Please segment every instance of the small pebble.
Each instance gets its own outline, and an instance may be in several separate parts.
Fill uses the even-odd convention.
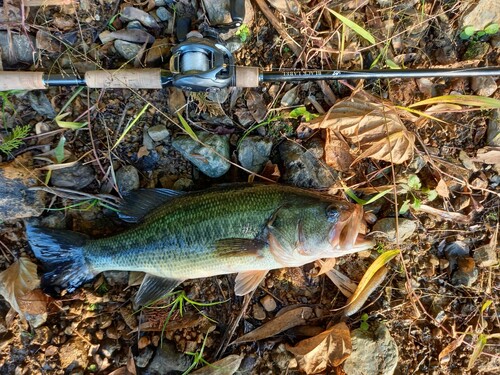
[[[163,125],[156,125],[154,126],[153,126],[148,129],[148,133],[152,140],[156,142],[157,142],[161,141],[170,137],[170,131]]]
[[[162,21],[166,21],[170,20],[173,17],[171,13],[164,7],[159,7],[156,11],[156,16]]]
[[[271,296],[270,295],[266,295],[259,301],[267,312],[270,312],[275,310],[277,306],[275,299]]]
[[[253,317],[258,320],[262,320],[266,319],[266,314],[262,306],[258,304],[254,304],[253,309]]]
[[[147,336],[143,336],[139,339],[138,344],[138,349],[141,350],[150,344],[151,342],[150,338]]]

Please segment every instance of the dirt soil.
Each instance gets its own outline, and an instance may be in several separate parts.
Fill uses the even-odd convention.
[[[438,102],[432,117],[403,111],[403,124],[414,137],[411,158],[399,164],[367,157],[343,170],[333,171],[322,154],[318,165],[334,177],[330,186],[318,186],[342,199],[350,199],[342,187],[349,187],[365,201],[389,187],[391,192],[364,207],[372,219],[399,218],[415,224],[407,237],[396,241],[379,234],[375,250],[338,258],[336,268],[357,284],[376,257],[389,250],[399,249],[402,253],[389,263],[389,273],[361,309],[345,319],[340,312],[348,300],[326,276],[316,276],[318,265],[271,271],[249,300],[233,295],[234,275],[186,281],[180,287],[188,298],[203,305],[186,304],[184,313],[170,309],[177,295],[160,304],[136,313],[131,302],[138,288],[135,273],[108,272],[71,294],[44,298],[46,322],[35,328],[18,316],[0,296],[0,374],[71,374],[182,373],[187,366],[157,371],[150,366],[163,342],[170,364],[194,359],[185,353],[203,350],[203,359],[210,363],[233,354],[244,356],[238,374],[300,374],[305,372],[293,367],[296,357],[285,349],[343,320],[351,330],[385,324],[399,350],[395,374],[500,374],[500,278],[497,241],[500,212],[498,162],[486,163],[476,155],[499,146],[489,143],[495,119],[495,110]],[[307,114],[320,114],[361,88],[374,97],[375,103],[403,107],[438,95],[485,95],[500,100],[499,77],[478,83],[468,78],[393,79],[291,84],[264,83],[257,89],[227,89],[227,99],[220,105],[205,94],[188,94],[176,89],[84,89],[77,93],[74,87],[52,87],[42,93],[9,92],[1,97],[0,142],[19,125],[31,125],[19,148],[0,154],[0,163],[23,159],[23,168],[42,168],[38,186],[53,186],[46,173],[69,173],[64,163],[78,162],[91,168],[91,183],[47,193],[41,225],[70,229],[98,237],[128,228],[105,203],[119,197],[116,172],[129,165],[138,171],[139,187],[199,190],[221,183],[249,181],[249,173],[239,168],[237,148],[242,137],[257,136],[273,141],[267,169],[252,180],[291,183],[280,148],[287,140],[308,148],[312,139],[323,146],[331,141],[328,129],[312,129],[305,135],[296,131],[311,121],[303,116],[289,116],[293,108],[304,106]],[[459,1],[291,1],[264,2],[288,5],[287,11],[270,8],[280,24],[272,24],[252,0],[254,15],[249,27],[227,41],[239,48],[234,54],[236,64],[271,70],[310,69],[371,69],[488,66],[500,66],[499,33],[460,39],[461,20],[466,4]],[[161,5],[173,17],[190,16],[194,29],[208,21],[207,9],[198,1],[108,1],[81,0],[77,5],[30,7],[0,22],[0,31],[29,35],[37,51],[34,63],[2,61],[4,69],[75,73],[93,69],[167,67],[169,48],[178,42],[172,32],[172,20],[162,20],[155,14]],[[230,161],[234,163],[224,176],[212,179],[198,170],[172,146],[172,140],[187,132],[176,111],[191,129],[230,137]],[[168,45],[162,58],[148,55],[151,46],[131,37],[139,48],[135,57],[126,62],[113,41],[103,43],[98,36],[104,31],[125,30],[129,22],[117,16],[128,5],[155,15],[158,27],[141,27]],[[39,265],[27,243],[23,219],[0,222],[0,272],[24,255]],[[312,312],[302,325],[260,340],[233,345],[229,343],[278,316],[292,306],[310,307]],[[378,43],[371,43],[340,22],[327,8],[346,16],[371,33]],[[53,114],[68,113],[59,122],[32,104],[37,97],[40,103],[46,97]],[[160,141],[150,140],[148,128],[164,125],[169,134]],[[343,374],[343,367],[330,365],[319,374]],[[454,242],[466,248],[459,256],[448,249]],[[121,140],[120,136],[137,115],[138,119]],[[487,263],[479,257],[490,246]],[[357,152],[358,144],[349,144],[347,152]],[[278,33],[277,26],[288,35],[288,40]],[[340,143],[350,142],[343,132]],[[408,209],[397,215],[405,201]],[[491,94],[479,91],[493,86]]]

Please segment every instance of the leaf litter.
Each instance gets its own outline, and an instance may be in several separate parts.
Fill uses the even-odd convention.
[[[400,164],[412,158],[415,141],[415,136],[404,125],[396,108],[386,103],[382,102],[366,92],[356,92],[354,95],[337,103],[325,114],[307,124],[312,129],[326,129],[327,135],[325,147],[326,159],[327,164],[345,170],[365,158],[370,158]],[[339,138],[338,133],[350,144],[346,144]],[[350,161],[350,154],[354,160]]]

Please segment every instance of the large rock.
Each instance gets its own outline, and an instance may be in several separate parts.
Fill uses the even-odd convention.
[[[283,178],[286,183],[305,188],[327,188],[334,184],[337,177],[337,173],[333,169],[328,167],[321,159],[323,156],[323,147],[320,140],[314,140],[305,147],[294,142],[290,141],[286,141],[281,144],[279,148],[279,152],[286,169]]]
[[[83,164],[78,162],[74,165],[70,167],[66,168],[53,170],[51,177],[51,182],[54,186],[78,190],[82,189],[87,186],[93,181],[95,177],[95,173],[93,168],[89,165]]]
[[[155,356],[146,370],[143,374],[148,375],[161,375],[186,371],[190,365],[192,358],[177,351],[172,343],[164,342],[163,345],[157,348]]]
[[[252,172],[259,173],[262,169],[269,159],[272,147],[272,140],[266,139],[259,137],[246,137],[239,146],[238,153],[238,159],[242,167],[251,170]]]
[[[396,231],[396,222],[395,218],[384,218],[377,221],[373,228],[373,232],[379,232],[390,242],[395,242],[397,241],[402,242],[409,238],[416,231],[417,227],[417,223],[412,220],[404,218],[398,218],[398,226]]]
[[[357,329],[351,332],[352,348],[352,353],[344,363],[344,372],[348,375],[365,375],[370,374],[385,375],[389,375],[393,374],[396,368],[398,360],[398,349],[396,344],[390,333],[384,324],[380,323],[378,326],[372,327],[367,331]]]
[[[487,26],[492,23],[500,23],[500,1],[483,0],[479,0],[476,5],[471,5],[467,11],[463,12],[464,16],[461,22],[462,29],[468,26],[472,26],[476,31],[482,30]]]
[[[172,146],[184,156],[188,160],[194,164],[201,172],[212,178],[218,178],[225,174],[230,169],[230,164],[227,160],[229,159],[229,137],[218,135],[206,132],[201,132],[197,134],[199,141],[195,140],[189,136],[181,136],[173,140]]]
[[[36,43],[35,38],[22,34],[13,33],[13,32],[0,31],[0,43],[1,57],[5,64],[8,65],[13,66],[20,62],[23,63],[33,63],[36,56],[36,51],[35,47]]]
[[[44,192],[40,191],[30,191],[29,187],[36,185],[39,177],[37,172],[27,169],[26,166],[29,165],[29,161],[18,157],[14,162],[2,164],[0,164],[0,222],[10,220],[39,216],[44,211]]]

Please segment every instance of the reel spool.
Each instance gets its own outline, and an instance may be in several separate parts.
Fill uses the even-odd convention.
[[[187,40],[175,47],[172,51],[172,56],[170,62],[170,70],[173,75],[172,80],[173,86],[190,91],[217,91],[226,87],[233,86],[235,82],[235,69],[232,55],[228,49],[223,45],[201,37],[189,37]]]

